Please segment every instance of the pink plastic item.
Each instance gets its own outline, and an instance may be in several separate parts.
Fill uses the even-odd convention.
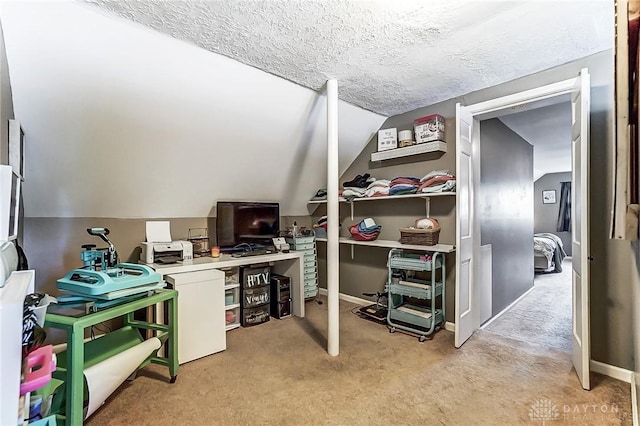
[[[24,382],[20,386],[20,396],[40,388],[46,385],[51,379],[51,374],[57,368],[53,356],[52,345],[46,345],[35,350],[27,355],[26,369]]]

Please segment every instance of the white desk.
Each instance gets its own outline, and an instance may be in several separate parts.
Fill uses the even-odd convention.
[[[268,263],[272,266],[272,272],[278,274],[291,277],[292,314],[301,318],[305,316],[304,293],[304,275],[303,252],[291,252],[289,253],[277,253],[257,256],[235,257],[226,254],[222,254],[219,258],[203,257],[197,258],[191,261],[185,261],[172,264],[150,264],[148,265],[163,276],[171,274],[183,273],[215,269],[219,269],[257,264]]]

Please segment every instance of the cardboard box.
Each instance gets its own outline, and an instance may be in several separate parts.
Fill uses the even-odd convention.
[[[392,128],[388,129],[382,129],[378,131],[378,151],[385,151],[385,150],[397,148],[397,144],[398,138],[397,128]]]

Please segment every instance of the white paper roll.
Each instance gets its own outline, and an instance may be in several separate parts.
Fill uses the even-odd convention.
[[[139,366],[152,352],[160,348],[162,342],[157,338],[153,337],[139,344],[120,353],[84,370],[84,374],[86,378],[88,387],[89,401],[87,413],[85,419],[95,412],[106,400]]]

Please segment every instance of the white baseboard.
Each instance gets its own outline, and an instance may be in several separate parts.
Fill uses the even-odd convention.
[[[480,329],[483,329],[490,325],[490,324],[496,320],[502,315],[507,312],[522,299],[526,296],[532,291],[534,290],[535,286],[533,286],[500,312],[494,316],[485,323],[480,326]]]
[[[369,300],[353,296],[347,294],[339,293],[339,299],[352,303],[361,305],[366,306],[375,302]],[[455,332],[455,323],[451,322],[446,322],[444,329],[451,332]],[[327,295],[327,290],[323,288],[319,288],[319,294],[325,296]]]
[[[339,299],[342,300],[352,303],[365,306],[368,305],[375,303],[374,301],[369,300],[357,297],[342,293],[339,293]],[[325,296],[327,296],[327,289],[323,288],[319,288],[319,294]]]
[[[639,380],[638,374],[632,371],[593,360],[590,360],[590,367],[591,371],[611,377],[630,384],[631,388],[631,396],[632,416],[633,426],[639,426],[637,392],[636,385],[638,378]]]
[[[638,411],[638,403],[637,399],[638,395],[637,392],[636,383],[638,383],[638,373],[632,372],[631,377],[631,396],[632,412],[632,416],[633,426],[639,426]]]
[[[600,362],[599,361],[591,360],[590,363],[590,367],[591,371],[608,376],[615,379],[620,380],[627,383],[631,383],[632,381],[633,372],[622,368]]]

